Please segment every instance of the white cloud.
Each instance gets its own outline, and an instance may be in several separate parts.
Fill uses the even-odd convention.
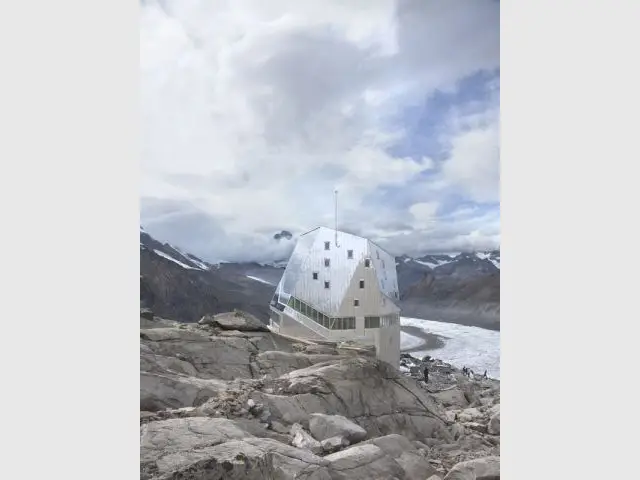
[[[435,215],[438,209],[438,203],[434,202],[424,202],[413,204],[409,209],[410,213],[412,214],[416,223],[423,229],[429,224],[435,220]]]
[[[443,170],[444,177],[452,183],[461,186],[468,194],[471,199],[480,202],[499,202],[500,174],[500,152],[498,122],[496,122],[488,126],[478,128],[462,133],[453,139],[451,157],[444,163]]]
[[[389,116],[411,103],[420,103],[433,90],[450,88],[457,80],[482,68],[492,69],[499,65],[498,14],[494,3],[477,0],[463,2],[399,1],[375,0],[304,2],[289,0],[166,0],[161,2],[147,0],[142,4],[140,31],[142,142],[141,220],[150,232],[204,256],[233,259],[248,255],[247,247],[264,255],[277,255],[271,236],[283,228],[299,233],[320,224],[332,224],[334,187],[340,190],[340,214],[350,229],[374,231],[382,239],[395,233],[379,226],[404,222],[407,213],[390,205],[373,205],[366,199],[381,186],[401,186],[415,180],[421,171],[435,168],[430,157],[419,163],[409,158],[393,158],[388,149],[406,133],[388,122]],[[460,185],[476,198],[487,198],[494,194],[493,172],[482,159],[493,152],[490,134],[454,138],[451,158],[445,165],[441,182]],[[466,173],[472,170],[480,175],[478,183]]]

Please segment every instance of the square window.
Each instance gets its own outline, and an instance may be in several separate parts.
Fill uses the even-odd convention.
[[[330,250],[330,242],[324,242],[324,249],[326,250]]]
[[[370,259],[365,259],[365,267],[368,268],[371,266],[371,262]]]
[[[330,283],[329,281],[325,281],[324,283],[324,287],[325,289],[329,289],[330,287]]]
[[[365,287],[365,283],[364,279],[361,279],[359,282],[359,287],[360,289],[364,289]]]
[[[348,250],[347,253],[348,259],[353,259],[353,250]]]
[[[313,272],[312,275],[314,280],[318,280],[318,272]]]
[[[325,258],[324,261],[324,266],[326,267],[330,267],[330,260],[329,258]]]
[[[358,299],[354,299],[354,306],[357,307],[359,306],[359,301]]]

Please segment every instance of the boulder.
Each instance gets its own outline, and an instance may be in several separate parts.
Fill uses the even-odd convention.
[[[345,417],[340,415],[328,415],[320,413],[313,413],[309,419],[309,429],[314,438],[321,440],[325,440],[329,438],[338,436],[343,437],[351,444],[358,443],[366,438],[367,432],[361,427]]]
[[[152,310],[148,308],[141,308],[140,311],[140,317],[145,319],[148,320],[153,320],[154,318],[154,314]]]
[[[378,478],[394,478],[403,479],[407,478],[404,471],[401,466],[390,457],[385,454],[380,448],[372,444],[355,445],[342,451],[328,455],[323,458],[330,462],[330,471],[333,479],[338,480],[366,480]]]
[[[458,463],[445,476],[444,480],[496,480],[500,478],[500,459],[496,456],[479,458]]]
[[[371,443],[379,448],[401,466],[405,473],[405,477],[399,478],[418,479],[422,479],[432,473],[436,473],[436,471],[407,438],[396,434],[392,434],[366,441],[365,443]]]
[[[333,453],[342,449],[349,446],[349,441],[344,438],[345,437],[339,436],[335,436],[326,439],[321,442],[322,447],[324,452],[329,453]]]
[[[484,416],[477,408],[467,408],[463,410],[458,414],[458,420],[462,422],[476,422]]]
[[[469,402],[461,388],[457,387],[454,387],[449,389],[434,393],[432,396],[440,402],[446,407],[453,407],[464,408],[468,406]]]
[[[356,480],[384,479],[417,480],[423,480],[437,471],[430,466],[426,459],[419,455],[407,439],[399,435],[389,435],[358,444],[323,458],[329,461],[329,470],[333,479]]]
[[[235,330],[243,332],[269,332],[267,326],[254,316],[246,312],[237,310],[233,312],[222,313],[214,315],[204,315],[198,323],[201,325],[207,325],[219,328],[225,330]]]
[[[291,428],[291,434],[293,437],[291,444],[295,447],[308,450],[317,455],[321,454],[325,451],[322,444],[305,431],[301,425],[296,423]]]

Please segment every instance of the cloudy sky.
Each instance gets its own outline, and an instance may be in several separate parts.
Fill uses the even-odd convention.
[[[493,0],[141,0],[140,46],[142,135],[141,152],[141,224],[153,235],[210,260],[265,260],[283,258],[293,241],[272,239],[274,234],[284,229],[298,235],[319,225],[334,226],[334,189],[339,191],[339,228],[372,238],[393,253],[417,254],[500,247],[499,179],[499,1]]]

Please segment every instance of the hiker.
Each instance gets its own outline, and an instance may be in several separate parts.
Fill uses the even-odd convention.
[[[424,377],[425,383],[428,383],[428,373],[429,375],[428,369],[426,366],[424,369]]]
[[[483,375],[483,379],[487,379],[488,378],[487,374],[487,370],[485,370]]]
[[[465,376],[468,376],[468,370],[466,366],[463,366],[463,367],[462,371]]]

